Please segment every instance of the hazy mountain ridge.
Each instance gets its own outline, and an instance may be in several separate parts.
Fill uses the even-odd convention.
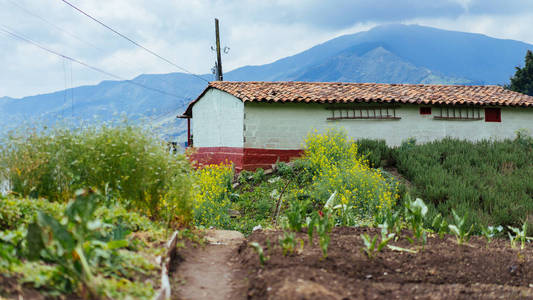
[[[505,84],[514,73],[514,67],[522,64],[527,49],[533,49],[532,45],[517,41],[497,39],[478,34],[456,32],[412,25],[385,25],[367,31],[338,37],[299,53],[265,65],[241,67],[225,74],[225,80],[242,81],[326,81],[448,84]],[[0,133],[25,121],[38,120],[50,124],[62,118],[72,118],[88,122],[111,120],[122,114],[133,120],[144,118],[169,140],[184,140],[185,124],[174,117],[182,113],[186,104],[197,96],[207,84],[192,75],[180,73],[141,75],[131,80],[176,96],[165,95],[122,81],[104,81],[97,85],[76,87],[68,90],[16,99],[6,97],[0,98]],[[213,80],[213,75],[201,75],[207,80]]]

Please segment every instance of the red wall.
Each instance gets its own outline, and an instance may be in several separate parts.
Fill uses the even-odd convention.
[[[231,162],[234,164],[237,171],[246,170],[254,170],[258,168],[268,169],[278,161],[287,162],[293,158],[297,158],[303,154],[303,150],[285,150],[271,149],[249,148],[223,147],[204,147],[202,148],[195,148],[196,152],[191,157],[192,160],[198,162],[200,166],[207,164],[218,164],[224,162]]]

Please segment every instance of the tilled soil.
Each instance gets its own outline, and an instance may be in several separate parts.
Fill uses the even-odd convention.
[[[245,282],[238,277],[240,265],[237,256],[239,246],[243,243],[244,237],[240,232],[223,230],[208,230],[205,236],[207,243],[204,247],[188,247],[178,250],[179,259],[176,260],[175,265],[171,266],[172,276],[172,299],[182,299],[186,300],[205,299],[244,299]]]
[[[412,249],[418,249],[417,253],[398,252],[386,248],[371,260],[362,251],[363,244],[360,234],[365,233],[373,235],[380,234],[379,230],[371,228],[333,228],[327,259],[323,259],[321,250],[316,240],[310,246],[305,233],[298,233],[297,237],[305,242],[304,248],[296,253],[284,256],[278,242],[281,231],[255,231],[239,249],[239,256],[242,266],[242,276],[247,278],[248,287],[246,292],[249,299],[533,299],[533,246],[529,243],[524,250],[511,249],[509,241],[505,239],[495,240],[488,245],[482,237],[474,237],[465,245],[458,245],[453,236],[447,236],[443,239],[429,237],[424,249],[409,243],[404,237],[389,244]],[[269,259],[264,266],[260,265],[258,255],[248,244],[255,241],[261,245]]]

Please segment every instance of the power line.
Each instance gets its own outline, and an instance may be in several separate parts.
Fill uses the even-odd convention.
[[[77,40],[90,46],[103,52],[104,52],[104,50],[91,43],[80,38],[73,33],[65,29],[64,29],[50,21],[39,15],[27,9],[20,4],[12,0],[5,0],[7,1],[13,5],[17,7],[24,12],[29,15],[39,19],[43,22],[54,28],[59,31],[64,33]]]
[[[50,21],[34,12],[26,8],[22,5],[12,0],[5,0],[15,6],[28,15],[38,19],[50,26],[54,28],[58,31],[63,33],[103,53],[106,53],[107,51],[79,37],[74,33],[59,26]],[[72,103],[74,100],[74,92],[72,76],[72,63],[70,60],[70,90],[71,94],[70,97]],[[67,97],[67,85],[66,87],[67,75],[64,69],[65,77],[65,102]],[[127,65],[131,62],[127,62],[119,57],[114,58],[118,60]],[[182,97],[186,101],[191,97]],[[163,78],[162,80],[169,83],[169,81]]]
[[[112,28],[101,21],[90,15],[81,9],[77,7],[69,2],[65,0],[60,0],[63,2],[84,15],[106,28],[111,31],[135,45],[141,48],[149,53],[170,64],[177,68],[198,78],[206,82],[209,81],[193,73],[171,61],[165,58],[153,51],[147,48],[140,44],[123,34]]]
[[[188,101],[177,95],[169,93],[159,89],[150,87],[136,82],[132,80],[128,80],[99,68],[88,64],[84,62],[63,54],[56,51],[43,46],[36,42],[32,40],[14,32],[8,27],[4,25],[0,25],[0,31],[4,32],[13,38],[24,41],[37,47],[45,51],[79,64],[84,66],[95,71],[116,79],[127,82],[134,85],[150,90],[163,94],[177,98],[181,100]]]

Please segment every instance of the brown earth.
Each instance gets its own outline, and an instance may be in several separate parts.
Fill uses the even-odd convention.
[[[172,299],[184,299],[188,300],[201,299],[245,299],[245,281],[240,278],[241,273],[238,255],[238,249],[244,240],[244,236],[240,233],[236,231],[216,230],[210,230],[206,232],[205,238],[207,243],[204,247],[190,245],[178,250],[178,257],[171,269]]]
[[[488,247],[486,241],[480,237],[473,237],[468,244],[459,246],[453,236],[448,236],[441,240],[437,237],[429,237],[427,245],[416,253],[398,252],[386,248],[370,260],[361,250],[363,244],[360,233],[379,234],[378,229],[368,228],[335,228],[332,233],[330,247],[327,258],[323,259],[321,251],[316,240],[310,247],[305,233],[298,233],[297,237],[305,242],[304,248],[297,253],[284,256],[278,242],[281,231],[261,231],[253,233],[239,248],[239,257],[242,265],[241,276],[248,279],[246,292],[248,299],[533,299],[533,267],[533,247],[529,243],[524,250],[511,249],[509,241],[505,239],[494,240]],[[263,248],[269,259],[264,266],[260,265],[258,255],[247,243],[257,241]],[[411,244],[403,237],[389,244],[414,249],[418,247]]]

